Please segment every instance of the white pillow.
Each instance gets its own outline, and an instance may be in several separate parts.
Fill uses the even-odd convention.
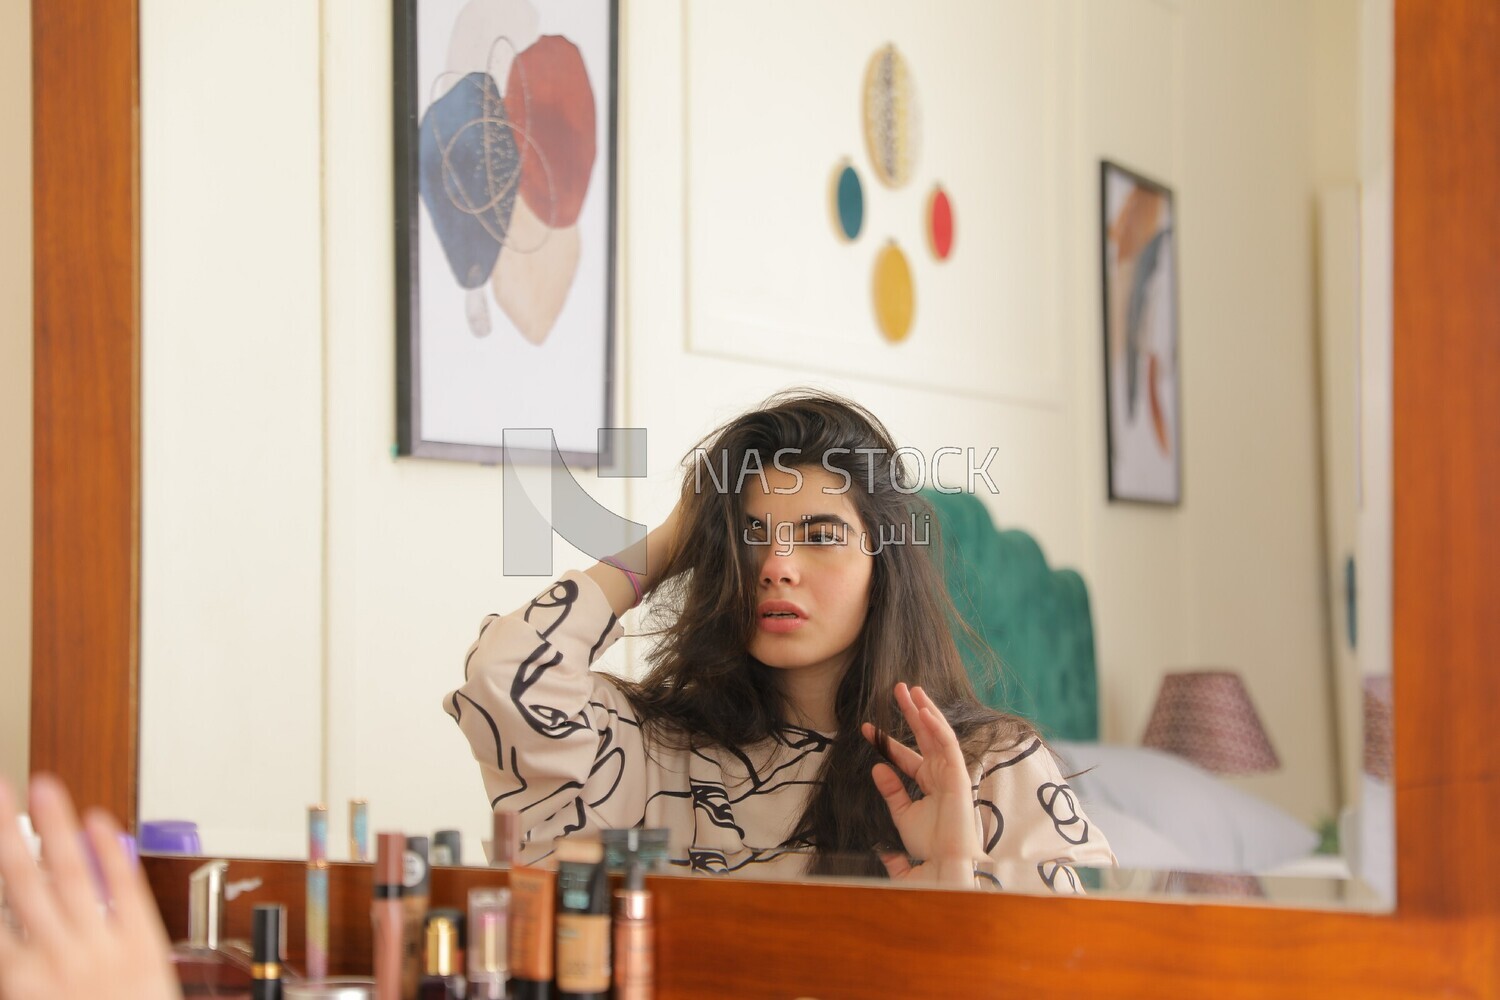
[[[1362,777],[1362,793],[1360,802],[1351,815],[1346,814],[1341,829],[1341,839],[1352,870],[1378,892],[1385,901],[1393,903],[1395,899],[1395,877],[1394,796],[1391,784],[1366,772]]]
[[[1127,864],[1110,827],[1094,815],[1101,808],[1130,816],[1183,850],[1189,863],[1178,867],[1207,872],[1255,873],[1311,854],[1319,840],[1317,832],[1269,802],[1231,786],[1181,757],[1149,748],[1055,740],[1051,746],[1068,764],[1067,773],[1093,769],[1069,781],[1086,813],[1095,819],[1123,866]]]
[[[1194,861],[1185,850],[1143,822],[1100,801],[1091,801],[1083,806],[1091,825],[1103,834],[1114,853],[1120,868],[1168,871],[1194,870]]]

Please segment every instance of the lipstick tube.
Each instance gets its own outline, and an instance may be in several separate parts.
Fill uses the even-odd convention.
[[[463,917],[459,910],[437,909],[427,915],[424,925],[424,973],[420,982],[418,1000],[466,1000],[465,980],[460,972],[462,943]]]
[[[281,905],[256,905],[253,915],[251,986],[251,1000],[282,1000],[281,940],[285,923],[283,917],[284,909]]]

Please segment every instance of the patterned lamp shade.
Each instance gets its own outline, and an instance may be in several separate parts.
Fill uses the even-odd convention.
[[[1142,745],[1175,753],[1208,770],[1220,774],[1255,774],[1276,770],[1281,765],[1240,676],[1232,671],[1192,671],[1165,674]]]
[[[1391,675],[1367,676],[1363,681],[1364,737],[1363,768],[1366,774],[1388,782],[1392,779],[1393,768],[1393,720]]]

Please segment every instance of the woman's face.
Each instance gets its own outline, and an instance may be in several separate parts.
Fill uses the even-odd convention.
[[[752,564],[759,566],[755,596],[756,627],[747,651],[769,667],[791,670],[818,669],[842,676],[866,617],[874,558],[862,551],[861,539],[864,528],[843,479],[818,466],[799,466],[794,473],[768,467],[764,479],[746,478],[742,498],[746,518],[742,537],[750,546]]]

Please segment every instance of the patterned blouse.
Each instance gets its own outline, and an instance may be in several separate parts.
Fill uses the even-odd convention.
[[[632,707],[610,676],[590,666],[624,632],[601,590],[586,574],[568,571],[524,607],[508,615],[487,616],[467,656],[464,684],[445,698],[445,709],[458,723],[480,765],[492,808],[520,812],[523,835],[522,861],[538,862],[551,853],[555,839],[581,831],[640,826],[668,828],[674,858],[701,871],[735,871],[749,867],[785,874],[805,871],[810,855],[791,839],[832,738],[826,733],[788,726],[774,737],[742,752],[700,748],[689,751],[647,745]],[[974,820],[991,866],[981,865],[980,881],[1010,889],[1082,891],[1074,865],[1109,866],[1116,862],[1107,841],[1085,816],[1042,741],[1034,740],[984,758],[974,772]]]

